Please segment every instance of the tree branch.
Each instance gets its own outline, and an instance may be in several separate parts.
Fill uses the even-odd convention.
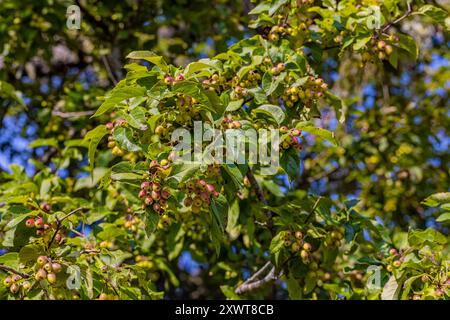
[[[413,11],[411,5],[409,1],[408,0],[407,5],[408,9],[407,10],[403,15],[394,21],[386,24],[381,30],[381,33],[383,33],[387,31],[388,29],[397,24],[412,14]]]
[[[262,274],[264,270],[266,270],[268,266],[272,266],[272,267],[268,274],[263,278],[259,280],[249,281],[250,279],[245,282],[238,287],[235,291],[235,293],[240,295],[257,289],[272,281],[277,280],[281,274],[277,275],[275,273],[275,269],[274,265],[273,267],[271,262],[269,262],[261,268],[257,273],[250,278],[252,279],[256,279],[258,274],[258,277],[261,273]]]
[[[55,111],[52,112],[52,115],[57,116],[63,118],[78,118],[82,117],[89,116],[95,113],[96,112],[91,110],[89,111],[71,112],[63,112],[55,110]]]
[[[29,278],[30,276],[30,275],[16,270],[10,267],[6,266],[2,264],[0,264],[0,270],[1,270],[12,273],[19,275],[24,278]]]
[[[66,219],[77,212],[81,210],[85,209],[85,207],[81,207],[74,210],[73,210],[64,216],[60,219],[57,217],[56,216],[56,221],[57,225],[56,229],[48,245],[47,251],[48,250],[49,250],[55,239],[56,235],[59,231],[61,227],[61,223]]]

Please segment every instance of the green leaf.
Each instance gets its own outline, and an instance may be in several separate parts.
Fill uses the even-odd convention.
[[[409,53],[415,61],[417,59],[419,52],[417,44],[413,37],[409,35],[398,33],[399,39],[399,47],[403,49]]]
[[[50,138],[46,139],[37,139],[31,142],[29,145],[30,148],[35,148],[45,146],[58,147],[58,142],[56,138]]]
[[[447,17],[448,17],[448,13],[444,10],[435,6],[431,5],[425,5],[420,8],[419,7],[418,13],[425,15],[431,18],[437,22],[440,23],[444,24]]]
[[[123,112],[122,114],[125,119],[129,125],[137,129],[141,130],[145,130],[149,127],[146,123],[147,120],[145,115],[146,113],[146,109],[142,107],[136,107],[130,111],[130,113]]]
[[[84,138],[84,141],[89,143],[88,152],[88,157],[90,170],[92,171],[94,166],[95,159],[95,152],[99,143],[103,137],[107,134],[108,134],[108,131],[105,125],[100,125],[95,128],[87,133]]]
[[[383,290],[381,294],[381,299],[384,300],[397,300],[400,287],[395,277],[391,276],[388,281],[383,288]]]
[[[302,289],[300,285],[298,280],[297,280],[291,276],[290,276],[286,279],[286,283],[290,299],[294,300],[298,300],[302,299]]]
[[[44,253],[42,249],[38,246],[33,244],[29,245],[27,245],[22,248],[21,249],[19,253],[20,262],[24,264],[27,264],[32,262],[34,263],[38,257]]]
[[[338,145],[334,132],[331,132],[328,130],[316,127],[312,123],[308,122],[301,122],[296,125],[296,128],[314,135],[333,144],[334,146]]]
[[[221,106],[220,101],[216,94],[210,91],[206,92],[201,85],[201,84],[195,81],[183,81],[175,84],[172,88],[172,92],[176,92],[185,94],[196,99],[200,102],[200,105],[213,113],[219,113],[219,114],[223,113],[223,106]]]
[[[237,110],[240,109],[244,101],[243,99],[239,99],[239,100],[230,101],[227,107],[226,108],[226,112],[232,112]]]
[[[167,64],[162,57],[157,55],[150,51],[134,51],[130,53],[129,53],[126,58],[130,59],[143,60],[149,61],[157,66],[163,71],[167,71]]]
[[[448,213],[445,213],[439,216],[436,220],[437,222],[441,222],[448,221],[450,220],[450,212],[446,212]]]
[[[353,45],[353,49],[357,51],[364,47],[371,39],[373,37],[370,35],[366,36],[360,36],[356,38],[356,42]]]
[[[446,237],[442,234],[434,229],[429,228],[425,230],[415,230],[411,231],[408,235],[408,241],[410,245],[415,247],[420,248],[425,245],[435,246],[436,245],[443,245],[447,243]]]
[[[126,127],[119,126],[119,127],[114,128],[113,135],[115,140],[118,144],[120,148],[130,152],[134,152],[141,151],[141,147],[134,142],[133,132],[130,128]]]
[[[262,114],[267,115],[274,119],[278,125],[281,125],[285,118],[285,114],[282,108],[278,106],[269,104],[265,104],[251,111],[257,114]]]
[[[286,236],[286,232],[285,231],[281,231],[273,238],[270,244],[269,250],[270,250],[272,254],[274,254],[280,251],[284,246],[284,240]]]
[[[8,252],[10,253],[6,253],[0,256],[0,264],[2,264],[11,268],[16,269],[19,267],[19,254],[16,252]]]
[[[443,204],[450,203],[450,192],[440,192],[442,193],[437,193],[430,196],[426,198],[426,199],[422,201],[422,204],[429,206],[435,207]]]
[[[295,150],[291,149],[289,149],[283,153],[280,160],[280,165],[283,170],[288,176],[290,181],[294,181],[299,171],[300,159],[298,154]]]
[[[106,99],[100,106],[95,113],[91,118],[100,116],[123,101],[135,97],[140,97],[144,95],[147,89],[143,87],[133,86],[126,86],[124,87],[118,87],[112,90],[108,95]]]

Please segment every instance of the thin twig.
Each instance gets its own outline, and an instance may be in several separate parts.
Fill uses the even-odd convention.
[[[408,0],[407,5],[408,9],[407,10],[403,15],[394,21],[389,23],[384,26],[381,30],[382,33],[386,32],[388,29],[397,24],[412,14],[413,11],[411,5],[409,1]]]
[[[313,206],[312,210],[311,211],[305,220],[305,222],[306,224],[313,215],[318,206],[321,199],[322,199],[322,195],[321,197],[320,195]]]
[[[57,225],[56,229],[48,245],[48,251],[51,247],[51,246],[53,243],[57,233],[58,233],[61,227],[61,223],[66,219],[75,213],[81,210],[85,209],[85,207],[81,207],[71,211],[61,218],[56,217],[56,221]]]
[[[90,111],[71,112],[68,112],[54,111],[53,110],[52,115],[57,116],[63,118],[78,118],[92,115],[96,111],[92,111],[92,110]]]
[[[108,60],[106,56],[105,55],[101,55],[101,57],[102,61],[105,66],[108,76],[115,86],[118,82],[113,73],[112,69]]]
[[[14,269],[10,267],[6,266],[2,264],[0,264],[0,270],[1,270],[12,273],[19,275],[24,278],[29,278],[30,276],[30,275]]]

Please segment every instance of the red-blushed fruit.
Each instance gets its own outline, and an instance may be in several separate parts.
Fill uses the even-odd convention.
[[[207,202],[209,199],[210,195],[206,192],[202,192],[200,195],[200,199],[201,198],[203,202]]]
[[[181,75],[179,75],[176,77],[176,81],[183,81],[185,79],[183,75],[179,74]]]
[[[441,288],[438,288],[435,290],[435,294],[439,297],[443,296],[445,292]]]
[[[300,136],[302,132],[300,129],[295,129],[297,128],[291,130],[291,134],[294,136]]]
[[[219,197],[220,193],[216,191],[214,193],[214,197],[217,198]]]
[[[171,195],[167,190],[163,190],[162,192],[161,190],[161,198],[167,200],[170,196]]]
[[[35,227],[38,228],[43,228],[44,226],[44,222],[43,218],[39,217],[39,218],[35,220]]]
[[[146,191],[145,190],[141,190],[138,194],[138,197],[142,199],[143,198],[147,195]]]
[[[147,196],[144,201],[146,205],[151,205],[153,202],[153,198],[151,196]]]
[[[4,279],[3,283],[6,287],[10,287],[13,282],[11,278],[9,277],[8,277]]]
[[[214,185],[208,184],[206,185],[206,189],[209,193],[213,193],[215,192],[215,188]]]
[[[377,45],[378,49],[382,50],[382,49],[386,47],[386,42],[382,40],[378,42]]]
[[[161,211],[161,207],[160,204],[156,203],[153,205],[154,212],[155,211],[157,212]]]
[[[46,264],[48,259],[47,258],[46,256],[40,256],[37,258],[37,262],[39,266],[42,266]]]
[[[35,279],[38,281],[45,279],[47,275],[46,271],[44,269],[40,269],[36,272],[35,277]]]
[[[392,256],[396,256],[398,253],[397,249],[393,248],[392,247],[389,251],[389,254]]]
[[[205,180],[199,180],[198,183],[198,185],[202,187],[202,188],[206,187],[207,184]]]
[[[29,219],[27,219],[25,223],[26,227],[31,228],[35,227],[35,220],[31,218]]]
[[[56,283],[56,274],[52,273],[48,273],[47,276],[47,281],[51,284],[52,284]]]
[[[16,294],[19,290],[19,285],[15,283],[13,283],[10,287],[10,292],[14,294]]]
[[[393,266],[397,268],[401,266],[401,261],[398,260],[393,262]]]
[[[108,122],[106,125],[106,127],[108,130],[112,130],[114,128],[114,124],[112,122]]]
[[[55,242],[56,240],[59,244],[62,240],[62,235],[59,233],[58,232],[55,236]]]
[[[280,128],[280,133],[284,134],[288,132],[289,129],[287,128],[289,127],[283,126],[281,127]]]
[[[166,75],[164,78],[164,83],[168,85],[174,84],[173,83],[174,81],[173,77],[169,76],[171,75]]]
[[[22,285],[25,290],[29,290],[31,287],[31,283],[28,281],[24,281],[22,284]]]
[[[295,238],[300,239],[304,238],[303,237],[303,235],[301,231],[296,231],[295,234]]]
[[[44,235],[45,233],[44,229],[40,229],[36,230],[36,235],[39,236],[39,237]]]
[[[44,225],[43,229],[46,230],[47,230],[51,227],[50,226],[49,224],[44,224]]]
[[[421,295],[417,294],[416,293],[413,297],[413,300],[421,300]]]
[[[51,210],[51,206],[50,204],[45,202],[46,203],[42,203],[41,205],[41,209],[44,211],[49,212]]]
[[[141,188],[141,189],[146,190],[150,188],[150,182],[146,181],[144,181],[143,183],[142,181]]]
[[[310,243],[305,242],[303,245],[303,249],[307,251],[311,251],[312,249],[312,247]]]
[[[17,282],[21,280],[22,278],[23,277],[17,274],[14,274],[11,279],[12,279],[13,282]]]
[[[108,295],[104,293],[101,293],[99,296],[98,300],[108,300]]]

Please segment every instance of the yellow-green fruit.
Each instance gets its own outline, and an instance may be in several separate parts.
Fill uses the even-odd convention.
[[[22,284],[22,285],[25,290],[29,290],[31,287],[31,283],[28,281],[24,281]]]
[[[51,284],[57,283],[56,282],[56,274],[52,273],[48,273],[50,274],[47,274],[47,281]]]
[[[14,294],[18,292],[19,290],[19,285],[15,283],[13,283],[10,287],[10,292]]]
[[[302,259],[307,259],[309,255],[307,251],[305,250],[301,250],[300,255]]]
[[[11,278],[10,277],[6,277],[8,278],[5,278],[3,282],[6,287],[10,287],[13,282]]]

